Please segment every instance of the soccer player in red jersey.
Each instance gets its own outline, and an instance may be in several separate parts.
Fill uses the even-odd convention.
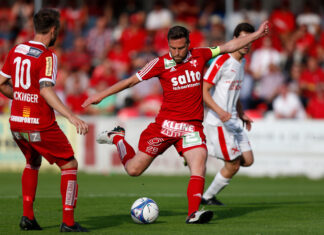
[[[55,117],[54,110],[58,111],[75,126],[78,134],[86,134],[88,130],[88,125],[71,112],[61,101],[56,94],[54,90],[54,86],[56,82],[57,68],[57,56],[47,48],[53,46],[56,40],[60,24],[59,19],[60,15],[57,11],[50,9],[41,9],[34,17],[35,36],[33,40],[28,42],[17,45],[11,49],[0,73],[0,90],[3,94],[12,99],[10,122],[10,127],[15,141],[23,153],[26,159],[26,166],[23,172],[22,179],[23,209],[23,215],[20,222],[20,226],[22,230],[42,230],[34,217],[33,204],[35,199],[38,177],[38,172],[41,165],[42,156],[48,160],[51,164],[55,163],[61,170],[61,190],[63,209],[63,220],[60,229],[61,232],[82,232],[87,230],[74,221],[74,209],[76,205],[78,188],[77,179],[77,161],[74,157],[74,153],[70,143],[55,121]]]
[[[127,173],[132,176],[137,176],[141,175],[157,156],[161,154],[168,148],[173,145],[188,164],[191,175],[189,182],[187,191],[188,203],[188,216],[186,220],[187,223],[206,223],[210,221],[213,215],[213,211],[199,211],[199,206],[204,186],[207,154],[205,137],[202,124],[204,111],[203,104],[202,84],[203,80],[202,75],[204,67],[208,60],[222,53],[232,52],[237,50],[268,33],[268,23],[264,22],[256,32],[241,38],[236,38],[224,44],[214,48],[194,48],[189,50],[189,32],[186,28],[179,26],[175,26],[170,29],[168,33],[169,53],[159,57],[151,61],[143,68],[138,72],[127,79],[121,81],[101,92],[93,95],[84,102],[83,107],[93,104],[97,104],[104,98],[111,95],[133,86],[142,81],[155,77],[159,77],[163,90],[163,102],[159,113],[156,118],[155,122],[150,124],[141,134],[139,142],[139,152],[135,153],[134,149],[130,146],[124,138],[125,132],[123,128],[117,127],[111,131],[104,131],[97,137],[97,142],[112,144],[116,145],[122,162]]]

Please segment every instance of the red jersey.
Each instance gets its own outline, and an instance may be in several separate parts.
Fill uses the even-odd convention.
[[[49,106],[45,100],[40,94],[40,90],[39,83],[42,81],[48,81],[54,83],[55,85],[57,72],[57,56],[43,44],[39,42],[30,41],[19,45],[18,45],[11,49],[8,55],[4,65],[0,73],[4,76],[12,79],[13,87],[13,99],[11,109],[11,114],[10,121],[11,129],[26,130],[43,130],[52,125],[55,121],[55,115],[53,109]]]
[[[149,62],[149,63],[136,74],[140,81],[149,79],[153,77],[158,77],[163,89],[163,102],[159,113],[156,119],[157,122],[165,119],[181,121],[187,121],[194,120],[203,121],[204,110],[203,109],[203,96],[202,92],[203,72],[205,64],[212,56],[212,52],[210,48],[194,48],[189,51],[186,59],[181,63],[177,64],[168,53]]]

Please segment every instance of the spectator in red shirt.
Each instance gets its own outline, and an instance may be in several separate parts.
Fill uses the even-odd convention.
[[[316,87],[320,82],[324,82],[324,71],[318,66],[318,62],[316,58],[314,57],[309,57],[307,61],[307,65],[306,69],[302,72],[299,82],[299,86],[301,91],[301,95],[306,99],[308,100],[314,96],[315,94],[315,89]]]
[[[104,82],[107,88],[108,87],[114,85],[118,80],[118,79],[114,70],[111,65],[110,61],[107,59],[105,59],[102,63],[95,68],[91,78],[90,81],[90,85],[91,87],[95,87],[99,82]]]
[[[295,18],[294,14],[290,11],[289,6],[290,5],[289,0],[283,0],[285,1],[281,1],[281,4],[278,9],[275,9],[271,14],[269,20],[273,27],[273,30],[277,33],[278,33],[280,37],[284,43],[289,39],[290,34],[294,31],[295,27]]]
[[[64,54],[62,59],[67,62],[66,63],[70,70],[82,70],[85,72],[89,72],[91,64],[90,61],[91,61],[91,57],[88,52],[86,48],[86,41],[83,37],[79,37],[75,39],[73,49]]]
[[[81,105],[88,97],[86,90],[86,84],[84,84],[84,79],[82,79],[82,75],[78,72],[76,71],[75,73],[74,71],[68,79],[66,84],[69,88],[69,92],[66,97],[66,101],[67,105],[71,108],[72,111],[78,114],[83,114],[87,111],[81,107]]]
[[[324,119],[324,82],[322,82],[316,86],[316,95],[312,97],[307,106],[307,112],[308,116],[314,119]]]
[[[121,46],[122,44],[123,51],[126,51],[131,55],[141,50],[143,47],[147,38],[147,32],[143,27],[145,17],[144,13],[140,12],[139,12],[132,15],[131,14],[130,20],[130,24],[122,33],[120,40]]]

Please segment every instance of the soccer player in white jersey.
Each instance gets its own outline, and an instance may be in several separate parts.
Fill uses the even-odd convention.
[[[225,187],[228,185],[231,179],[238,171],[241,166],[247,167],[253,164],[253,154],[246,132],[243,127],[245,123],[248,132],[251,128],[252,120],[244,114],[239,98],[240,91],[244,77],[244,69],[245,61],[244,56],[250,51],[251,43],[241,49],[234,52],[221,55],[215,59],[204,76],[203,89],[203,99],[208,108],[207,114],[205,120],[205,128],[208,142],[207,145],[209,155],[224,160],[224,166],[217,174],[209,187],[202,197],[201,204],[208,205],[224,205],[215,196]],[[234,38],[239,38],[247,36],[255,31],[253,26],[247,23],[241,23],[234,29]]]

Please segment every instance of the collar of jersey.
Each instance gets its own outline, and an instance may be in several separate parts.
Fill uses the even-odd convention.
[[[185,63],[189,61],[192,56],[190,51],[188,51],[186,58],[181,62],[184,63]],[[173,61],[173,59],[170,52],[169,51],[169,56]]]
[[[29,41],[29,43],[34,44],[42,45],[43,46],[46,48],[48,47],[45,46],[46,45],[40,42],[34,41]]]

